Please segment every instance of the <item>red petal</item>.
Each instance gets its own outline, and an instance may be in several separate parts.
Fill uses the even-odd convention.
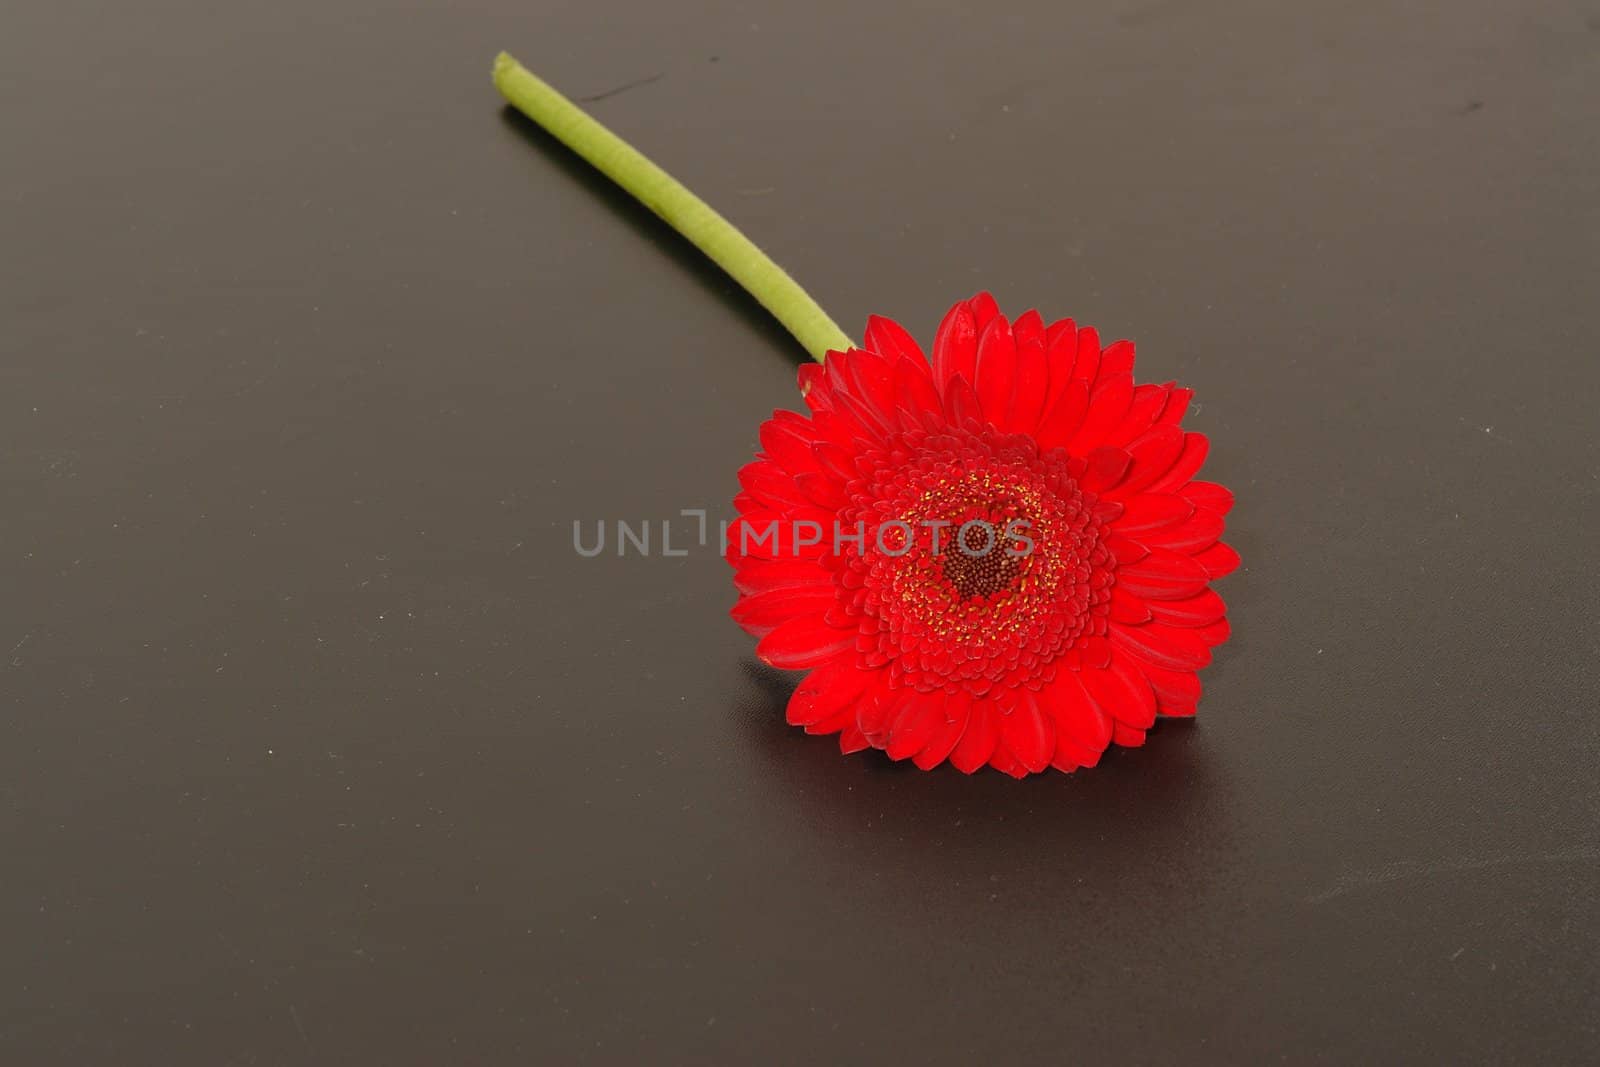
[[[856,395],[872,402],[881,409],[892,402],[893,365],[899,361],[870,350],[852,349],[844,366],[847,374],[857,385]]]
[[[1104,748],[1097,750],[1087,749],[1074,739],[1058,733],[1056,751],[1052,760],[1052,766],[1064,772],[1068,773],[1080,767],[1093,767],[1098,764],[1104,752]]]
[[[945,409],[948,418],[958,426],[965,426],[969,423],[983,425],[985,421],[982,408],[975,392],[965,378],[958,376],[945,385]]]
[[[1073,376],[1090,384],[1092,394],[1092,387],[1096,381],[1100,358],[1099,334],[1094,327],[1083,327],[1077,331]]]
[[[844,707],[827,716],[802,726],[803,731],[807,734],[813,736],[839,733],[846,728],[856,726],[854,707]]]
[[[844,507],[850,500],[840,480],[831,472],[819,472],[801,473],[795,476],[794,483],[810,504],[832,511]]]
[[[1146,678],[1155,694],[1159,707],[1164,714],[1174,714],[1168,710],[1171,706],[1187,707],[1189,715],[1202,693],[1202,685],[1198,675],[1191,671],[1174,671],[1139,661],[1136,665]],[[1127,655],[1119,651],[1116,657],[1123,658]]]
[[[836,655],[854,651],[856,631],[828,626],[819,615],[794,618],[779,626],[761,640],[756,649],[757,656],[771,666],[782,669],[793,669],[816,666]]]
[[[822,364],[815,362],[808,362],[799,368],[797,377],[800,393],[807,406],[814,412],[831,408],[831,395],[826,383],[826,373]]]
[[[915,340],[900,324],[888,318],[872,315],[868,319],[864,337],[865,347],[890,358],[891,362],[898,359],[913,359],[926,365],[926,357]]]
[[[1206,509],[1197,509],[1189,519],[1177,525],[1170,526],[1141,535],[1143,540],[1152,545],[1159,545],[1181,553],[1194,554],[1214,544],[1224,533],[1224,520],[1219,513]]]
[[[1182,496],[1170,494],[1143,493],[1124,501],[1124,511],[1114,525],[1117,532],[1130,536],[1181,522],[1194,513],[1194,505]]]
[[[1141,543],[1120,535],[1113,533],[1106,538],[1105,545],[1116,559],[1119,565],[1134,564],[1143,559],[1149,555],[1149,549]]]
[[[1097,493],[1103,492],[1119,483],[1124,477],[1132,462],[1132,456],[1124,449],[1107,446],[1094,449],[1087,457],[1088,467],[1081,481],[1085,489]]]
[[[1092,508],[1093,515],[1102,522],[1108,524],[1116,522],[1126,511],[1124,503],[1102,499],[1095,502]]]
[[[991,294],[986,291],[981,291],[968,300],[967,304],[973,313],[978,332],[980,336],[990,321],[999,314],[998,304]]]
[[[1046,330],[1046,345],[1053,372],[1059,359],[1064,359],[1069,371],[1076,354],[1077,338],[1077,329],[1073,319],[1067,318],[1050,323]]]
[[[1209,441],[1204,435],[1196,433],[1186,433],[1184,440],[1184,447],[1181,454],[1169,470],[1148,487],[1150,491],[1163,492],[1178,492],[1198,471],[1203,463],[1209,448]]]
[[[1123,747],[1140,747],[1145,743],[1146,737],[1145,731],[1128,727],[1120,723],[1114,725],[1113,738],[1114,743]]]
[[[793,476],[776,463],[769,460],[757,460],[740,468],[738,475],[739,482],[756,499],[770,508],[781,509],[788,506],[809,506],[810,502],[795,484]]]
[[[1082,766],[1094,766],[1110,740],[1113,722],[1091,698],[1075,672],[1065,671],[1041,692],[1041,701],[1054,720],[1055,728],[1056,756],[1069,755],[1072,762]]]
[[[1156,700],[1150,686],[1141,673],[1131,667],[1125,658],[1113,656],[1106,670],[1083,670],[1077,675],[1090,696],[1099,708],[1117,721],[1129,726],[1142,729],[1152,724],[1156,714]]]
[[[1014,336],[1005,316],[995,316],[983,330],[978,344],[976,389],[980,404],[989,422],[998,428],[1005,429],[1009,424],[1011,400],[1015,384],[1017,354]]]
[[[1219,542],[1192,557],[1206,572],[1211,579],[1217,579],[1225,576],[1235,570],[1241,562],[1238,553],[1226,544]]]
[[[1222,598],[1214,591],[1207,589],[1195,596],[1180,600],[1153,600],[1146,602],[1151,615],[1155,620],[1166,624],[1183,627],[1201,627],[1210,625],[1225,617],[1226,606]]]
[[[896,409],[893,375],[890,364],[877,354],[861,350],[852,350],[832,363],[839,368],[847,387],[835,390],[835,408],[852,412],[869,428],[893,429],[895,424],[893,416]],[[859,403],[853,404],[845,403],[853,399]]]
[[[1029,773],[1027,767],[1012,753],[1006,748],[1003,736],[989,762],[991,767],[1016,779],[1022,779]]]
[[[1024,337],[1020,321],[1012,327],[1017,341],[1017,364],[1010,419],[1010,429],[1015,432],[1032,434],[1037,430],[1045,405],[1049,399],[1049,368],[1044,349],[1042,326],[1038,328],[1037,335]],[[1034,316],[1037,321],[1037,312],[1030,312]]]
[[[853,454],[845,448],[830,441],[821,441],[813,445],[813,453],[821,470],[830,474],[841,482],[847,484],[858,477]]]
[[[1182,418],[1186,416],[1193,397],[1193,389],[1181,387],[1174,387],[1171,392],[1166,404],[1159,418],[1159,422],[1175,425],[1179,424]]]
[[[818,444],[828,444],[844,449],[854,456],[872,436],[865,433],[861,418],[854,412],[862,410],[859,402],[851,399],[855,406],[854,410],[841,406],[835,410],[813,414],[810,429]]]
[[[1228,620],[1224,617],[1202,627],[1196,631],[1204,642],[1209,646],[1214,647],[1226,642],[1231,634],[1231,628]]]
[[[1104,376],[1132,372],[1135,360],[1135,348],[1133,342],[1124,339],[1114,342],[1105,348],[1100,357],[1099,375]]]
[[[756,636],[764,636],[791,619],[802,616],[815,616],[826,612],[838,600],[838,594],[831,583],[779,588],[753,596],[743,597],[729,613],[744,630]]]
[[[889,689],[885,683],[880,682],[862,696],[857,711],[857,724],[870,746],[881,749],[885,747],[891,726],[916,694],[913,690],[899,689]]]
[[[995,751],[999,736],[998,721],[999,715],[992,702],[985,700],[973,700],[966,730],[951,752],[949,759],[951,763],[964,773],[971,774],[986,764]]]
[[[1107,443],[1123,447],[1156,425],[1157,418],[1165,406],[1170,385],[1135,385],[1128,416],[1108,433]]]
[[[898,418],[887,410],[880,411],[848,390],[841,390],[834,393],[835,410],[832,414],[834,420],[830,425],[836,443],[854,442],[858,439],[881,444],[885,439],[885,434],[897,427]]]
[[[1125,373],[1099,380],[1090,393],[1089,408],[1083,423],[1067,447],[1075,454],[1085,454],[1091,449],[1104,443],[1109,431],[1126,417],[1131,404],[1133,388],[1131,375]]]
[[[1224,486],[1214,483],[1202,481],[1194,481],[1183,487],[1179,492],[1198,507],[1205,507],[1225,516],[1232,509],[1234,502],[1234,494]]]
[[[848,709],[868,686],[872,673],[858,669],[848,657],[840,657],[814,670],[803,679],[792,694],[786,709],[786,719],[791,725],[806,726],[815,724]]]
[[[1171,670],[1196,670],[1210,663],[1210,652],[1204,642],[1194,631],[1170,627],[1152,622],[1138,626],[1112,624],[1108,627],[1110,638],[1114,646],[1143,661]]]
[[[930,699],[943,700],[944,725],[936,730],[926,746],[912,760],[920,769],[929,770],[941,763],[948,757],[965,732],[971,712],[972,698],[964,690],[953,694],[931,694]]]
[[[1037,772],[1048,767],[1054,751],[1054,733],[1052,724],[1038,704],[1035,694],[1026,689],[1018,689],[1010,712],[1002,716],[1001,733],[1006,745],[1028,771]]]
[[[727,558],[738,560],[752,557],[771,560],[814,560],[832,548],[829,542],[834,513],[813,508],[808,510],[789,509],[782,515],[772,512],[751,512],[739,517],[728,528]]]
[[[1072,373],[1076,355],[1077,331],[1074,320],[1064,319],[1053,323],[1047,328],[1045,338],[1046,357],[1049,370],[1049,390],[1051,399],[1046,405],[1047,410],[1069,381],[1073,380]]]
[[[1085,638],[1080,649],[1081,665],[1086,668],[1104,669],[1109,663],[1112,654],[1112,650],[1108,641],[1104,636],[1096,634]]]
[[[903,359],[895,367],[895,377],[897,401],[902,409],[917,412],[942,410],[938,392],[933,384],[927,363],[921,360]]]
[[[977,322],[965,301],[951,308],[939,326],[933,345],[932,363],[935,383],[946,393],[950,382],[959,376],[971,382],[975,376],[977,341]]]
[[[1106,744],[1095,750],[1086,748],[1075,739],[1058,736],[1056,757],[1052,763],[1057,766],[1075,764],[1082,767],[1092,768],[1097,766],[1110,742],[1109,737]]]
[[[814,429],[807,423],[782,419],[776,413],[774,418],[763,423],[759,432],[761,447],[772,460],[791,474],[818,469],[810,448],[816,440]]]
[[[1117,487],[1117,495],[1119,499],[1143,490],[1171,468],[1182,452],[1184,445],[1184,432],[1172,426],[1161,425],[1148,431],[1127,447],[1133,462],[1123,480]]]
[[[866,749],[869,746],[862,731],[854,725],[845,727],[840,733],[839,742],[841,752],[846,755]]]
[[[770,560],[753,557],[747,557],[737,563],[734,585],[741,594],[752,595],[778,588],[832,583],[832,577],[813,560]]]
[[[895,761],[903,760],[921,751],[931,740],[935,732],[945,725],[942,694],[922,694],[913,691],[891,725],[886,750],[889,757]]]
[[[1013,324],[1013,331],[1019,346],[1036,344],[1043,348],[1046,343],[1046,331],[1042,318],[1037,310],[1028,309]]]
[[[1113,621],[1134,625],[1149,621],[1153,615],[1147,601],[1128,591],[1122,585],[1113,585],[1109,605],[1109,618]]]
[[[1151,547],[1148,555],[1137,561],[1118,565],[1115,582],[1130,592],[1148,599],[1182,599],[1198,594],[1205,586],[1210,577],[1206,569],[1196,558],[1174,552],[1167,549]]]
[[[1088,384],[1080,380],[1071,379],[1053,397],[1041,420],[1035,437],[1041,450],[1065,446],[1077,432],[1088,409],[1089,399]]]

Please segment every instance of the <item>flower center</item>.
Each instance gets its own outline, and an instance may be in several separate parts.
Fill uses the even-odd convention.
[[[844,523],[865,522],[869,532],[859,547],[847,546],[839,575],[849,612],[857,614],[863,667],[887,666],[892,683],[927,691],[965,687],[978,696],[994,687],[1043,682],[1054,675],[1056,660],[1104,631],[1114,567],[1094,510],[1095,498],[1078,484],[1084,464],[1057,448],[1042,456],[1031,438],[985,430],[948,429],[937,432],[907,431],[862,459],[862,478],[850,485],[852,502],[839,512]]]
[[[944,576],[961,598],[992,596],[1008,588],[1023,573],[1022,559],[1010,553],[1016,548],[1001,544],[1001,532],[992,524],[974,525],[966,528],[965,536],[958,530],[953,545],[943,546],[942,567]]]

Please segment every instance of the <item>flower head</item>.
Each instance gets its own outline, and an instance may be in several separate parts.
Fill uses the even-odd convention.
[[[1207,438],[1179,427],[1192,393],[1172,384],[1133,384],[1133,344],[1123,340],[1102,348],[1096,330],[1063,320],[1047,325],[1035,311],[1009,322],[986,292],[953,307],[936,331],[931,362],[903,327],[884,318],[869,319],[864,348],[835,353],[799,373],[809,416],[780,411],[761,427],[759,457],[742,469],[728,552],[741,598],[731,614],[760,641],[756,653],[773,667],[809,670],[788,703],[787,720],[813,733],[838,733],[844,752],[876,747],[927,770],[947,760],[967,773],[988,764],[1012,775],[1095,765],[1108,745],[1141,745],[1157,715],[1193,716],[1201,689],[1196,673],[1228,634],[1225,605],[1208,584],[1236,568],[1239,556],[1219,540],[1233,495],[1219,484],[1193,480],[1207,453]]]

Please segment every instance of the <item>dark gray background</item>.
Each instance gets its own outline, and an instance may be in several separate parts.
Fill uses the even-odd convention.
[[[34,1],[8,5],[0,35],[0,799],[0,1059],[7,1063],[1010,1062],[1582,1061],[1600,1055],[1598,608],[1600,11],[1591,1],[911,3],[243,3]],[[1223,584],[1237,635],[1209,672],[1201,715],[1074,777],[926,774],[786,729],[780,711],[793,680],[756,667],[719,558],[577,560],[570,523],[725,507],[765,414],[793,404],[798,349],[723,277],[499,106],[487,70],[502,46],[577,97],[642,83],[592,108],[748,229],[854,332],[870,311],[902,317],[924,341],[947,304],[980,288],[1138,340],[1142,376],[1194,385],[1213,476],[1239,493],[1229,537],[1247,564]]]

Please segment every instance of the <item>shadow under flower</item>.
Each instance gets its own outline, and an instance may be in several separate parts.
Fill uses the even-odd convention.
[[[1002,879],[1024,900],[1047,901],[1068,890],[1096,896],[1119,893],[1136,884],[1140,893],[1174,902],[1195,898],[1211,873],[1231,864],[1230,805],[1200,723],[1186,719],[1162,719],[1141,749],[1110,749],[1097,767],[1066,774],[1050,771],[1018,781],[988,768],[968,777],[947,764],[926,772],[872,750],[842,757],[835,737],[809,737],[784,722],[784,705],[800,677],[747,660],[745,670],[750,689],[737,714],[750,748],[766,763],[797,828],[807,828],[857,869],[922,886],[930,879]]]

